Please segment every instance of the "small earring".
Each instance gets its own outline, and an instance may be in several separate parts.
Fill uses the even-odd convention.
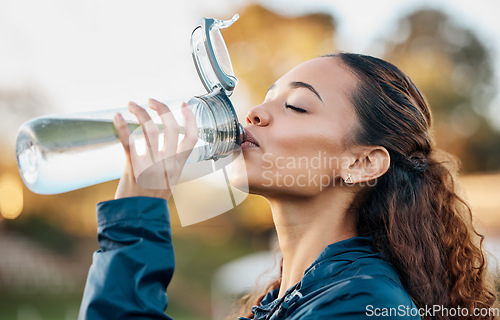
[[[353,183],[352,177],[350,173],[349,172],[346,180],[345,178],[345,182],[348,183]]]

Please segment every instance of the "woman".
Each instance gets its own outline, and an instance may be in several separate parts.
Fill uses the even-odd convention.
[[[264,196],[270,203],[283,257],[281,275],[257,301],[245,317],[257,319],[351,319],[379,317],[386,319],[447,319],[457,315],[461,319],[493,319],[492,315],[478,316],[474,311],[491,307],[495,301],[495,292],[488,282],[485,256],[481,248],[483,238],[470,226],[471,210],[455,192],[451,158],[439,159],[430,129],[431,115],[425,100],[413,83],[394,66],[377,58],[347,53],[340,53],[314,59],[297,66],[272,85],[263,103],[251,109],[247,117],[247,141],[242,145],[250,192]],[[98,204],[101,250],[95,254],[80,311],[81,318],[95,319],[124,318],[169,318],[162,313],[167,303],[165,292],[173,270],[173,256],[165,200],[170,197],[170,190],[145,190],[136,184],[131,160],[129,161],[116,193],[116,200]],[[171,185],[175,183],[186,157],[186,151],[193,147],[195,139],[190,128],[178,149],[178,157],[170,157],[164,173]],[[160,114],[171,134],[177,132],[166,106],[151,100],[149,105]],[[145,111],[131,103],[130,110],[138,117],[149,136],[157,135]],[[130,160],[129,133],[124,120],[117,116],[114,123]],[[231,183],[237,186],[245,180],[235,174]],[[184,108],[186,122],[192,124],[192,115]],[[164,149],[176,150],[174,144]]]

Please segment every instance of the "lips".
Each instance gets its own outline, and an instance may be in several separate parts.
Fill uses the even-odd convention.
[[[244,143],[241,145],[242,149],[254,148],[258,148],[259,146],[258,142],[256,140],[252,134],[247,128],[245,131],[246,135],[246,139]]]

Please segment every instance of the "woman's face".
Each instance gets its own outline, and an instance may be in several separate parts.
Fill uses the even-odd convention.
[[[264,195],[277,195],[312,196],[337,184],[340,171],[349,153],[346,149],[351,130],[356,122],[356,117],[348,97],[355,84],[355,77],[337,58],[321,57],[306,62],[291,70],[271,86],[262,104],[254,107],[249,111],[246,119],[248,139],[242,146],[247,173],[249,192]],[[231,183],[236,186],[243,184],[242,177],[233,172]]]

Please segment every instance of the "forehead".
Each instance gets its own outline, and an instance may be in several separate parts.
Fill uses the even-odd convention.
[[[354,88],[356,84],[356,79],[354,75],[338,58],[332,57],[322,57],[310,60],[299,65],[291,70],[276,82],[276,84],[285,86],[296,81],[304,82],[314,87],[315,90],[318,91],[326,104],[330,102],[338,102],[339,99],[348,102],[347,98]]]

